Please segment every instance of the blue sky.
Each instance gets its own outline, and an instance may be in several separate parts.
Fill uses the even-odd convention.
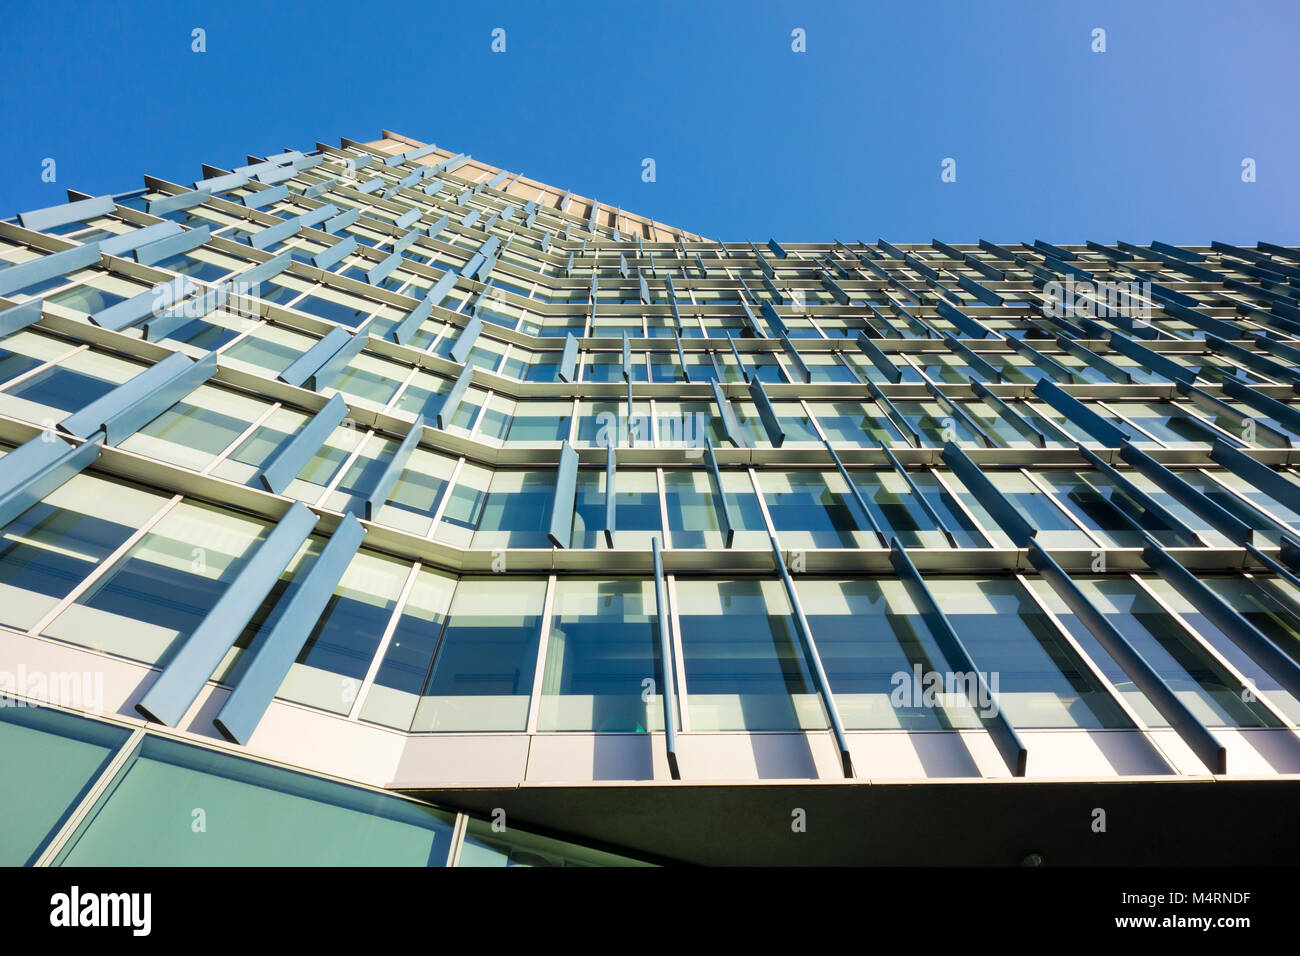
[[[1300,243],[1299,2],[1159,2],[776,2],[404,3],[66,3],[47,0],[6,9],[0,52],[0,105],[8,140],[0,156],[0,216],[63,201],[67,186],[95,194],[139,188],[144,172],[185,184],[199,178],[201,162],[231,168],[253,155],[350,138],[367,141],[386,128],[723,240],[1008,241],[1207,241]],[[41,182],[41,163],[48,156],[57,162],[57,183]],[[194,27],[206,30],[207,53],[190,51]],[[506,52],[490,52],[494,27],[506,29]],[[1093,28],[1106,30],[1106,53],[1091,52]],[[941,182],[943,159],[956,159],[956,182]],[[806,53],[791,51],[794,28],[806,30]],[[1245,157],[1256,160],[1256,182],[1241,182]],[[656,182],[642,182],[642,160],[655,159]]]

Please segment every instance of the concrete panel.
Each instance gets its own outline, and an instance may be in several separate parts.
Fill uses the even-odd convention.
[[[600,781],[671,780],[663,734],[603,734],[567,733],[536,735],[532,738],[526,778],[531,782],[575,782]]]
[[[957,778],[982,776],[981,770],[962,735],[957,732],[925,732],[886,731],[847,733],[857,779],[913,779],[929,777]]]
[[[692,782],[738,780],[776,780],[843,779],[836,749],[829,731],[809,733],[753,733],[679,734],[678,739],[679,764],[683,780]]]
[[[454,734],[438,735],[432,734],[411,737],[407,740],[392,779],[385,784],[394,788],[408,789],[429,786],[474,786],[516,784],[524,780],[528,759],[529,739],[527,735]]]
[[[1021,730],[1020,734],[1028,751],[1027,778],[1113,778],[1121,776],[1170,774],[1174,771],[1141,731],[1045,730]]]

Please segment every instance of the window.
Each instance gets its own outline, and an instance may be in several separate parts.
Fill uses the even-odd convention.
[[[458,585],[411,727],[412,731],[523,731],[526,727],[536,663],[546,585],[545,579],[463,578]]]
[[[361,866],[374,865],[445,866],[452,845],[453,815],[415,802],[152,736],[146,736],[134,760],[98,804],[60,857],[59,865],[78,866],[152,865],[157,866]],[[193,808],[202,806],[211,829],[193,828]]]
[[[1072,727],[1091,728],[1132,726],[1097,678],[1056,629],[1048,616],[1017,581],[1008,578],[982,579],[931,578],[927,583],[933,596],[966,647],[976,668],[985,674],[1001,708],[1014,727],[1027,728]]]
[[[822,729],[828,725],[825,710],[812,679],[812,671],[804,649],[794,629],[789,602],[779,581],[751,579],[727,580],[680,579],[675,584],[686,680],[686,699],[692,731],[750,731]]]
[[[543,674],[538,731],[648,732],[664,729],[662,695],[665,679],[660,660],[654,580],[596,579],[561,579],[556,585]]]
[[[410,571],[410,564],[363,550],[355,555],[280,688],[277,696],[341,714],[350,713]]]
[[[127,730],[43,707],[27,706],[0,706],[0,753],[4,754],[5,773],[0,776],[0,865],[8,867],[32,865],[53,836],[71,814],[130,734]]]
[[[23,630],[35,625],[124,542],[160,510],[167,498],[136,487],[83,473],[78,474],[6,526],[0,539],[0,623]]]
[[[142,662],[165,666],[173,651],[198,626],[270,531],[265,523],[197,502],[183,501],[175,505],[131,550],[93,583],[91,587],[57,617],[44,633],[48,636]]]
[[[914,693],[914,686],[934,674],[946,677],[952,670],[900,579],[820,580],[801,577],[795,582],[839,713],[846,730],[894,729],[923,730],[980,727],[978,717],[965,698],[944,691],[930,707],[923,696]]]

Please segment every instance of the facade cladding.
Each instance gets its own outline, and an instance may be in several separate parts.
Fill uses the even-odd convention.
[[[1273,245],[784,243],[712,241],[386,131],[378,141],[293,151],[119,196],[83,196],[0,223],[0,643],[1,863],[286,863],[535,864],[1264,861],[1298,853],[1290,806],[1300,773],[1300,404],[1300,250]]]

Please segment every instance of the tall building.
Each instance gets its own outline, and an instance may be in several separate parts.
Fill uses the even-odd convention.
[[[1300,703],[1300,250],[1276,245],[1089,243],[718,242],[394,133],[284,153],[115,196],[84,196],[0,223],[0,760],[0,863],[404,863],[423,864],[1267,862],[1296,858]]]

